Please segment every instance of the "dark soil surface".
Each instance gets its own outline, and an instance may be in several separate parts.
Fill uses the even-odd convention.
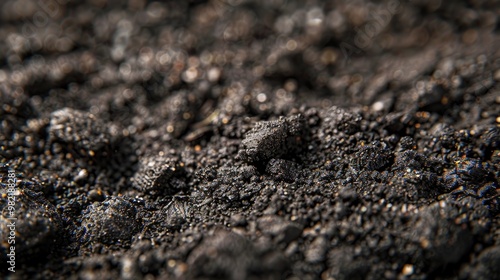
[[[440,1],[424,0],[357,1],[243,0],[180,1],[116,0],[8,0],[0,2],[0,157],[2,180],[0,231],[0,278],[25,279],[480,279],[500,279],[500,19],[499,0]],[[9,236],[7,177],[13,169],[17,180],[15,202],[15,273],[8,271]]]

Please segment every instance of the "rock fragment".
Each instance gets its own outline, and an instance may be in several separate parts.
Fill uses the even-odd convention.
[[[242,147],[238,156],[247,162],[254,163],[266,161],[272,158],[280,158],[300,149],[300,146],[306,133],[306,126],[304,117],[300,115],[297,115],[286,118],[281,117],[280,119],[273,121],[262,121],[257,123],[255,127],[246,134],[245,138],[242,142]]]
[[[353,134],[359,131],[362,118],[359,114],[351,112],[339,107],[334,106],[325,111],[322,111],[320,115],[323,120],[322,125],[324,128],[326,133],[334,134],[337,132],[342,132],[348,134]]]
[[[12,207],[12,201],[9,196],[0,196],[0,208],[2,214],[0,216],[0,231],[2,234],[2,242],[0,242],[0,250],[8,253],[0,255],[0,260],[4,263],[6,256],[10,251],[10,246],[15,246],[16,259],[23,262],[37,262],[40,256],[44,257],[55,251],[55,247],[62,232],[62,221],[60,217],[57,213],[55,207],[46,200],[42,198],[41,194],[27,190],[15,196],[13,216],[11,216],[7,208],[10,202]],[[8,240],[12,240],[16,243],[8,243]],[[7,238],[13,235],[13,240]],[[13,221],[9,218],[17,218]]]
[[[277,242],[283,242],[287,244],[299,237],[302,233],[302,226],[296,223],[289,221],[287,221],[282,218],[278,216],[273,216],[269,215],[261,217],[257,221],[257,227],[264,233],[276,238]]]
[[[327,272],[328,276],[334,279],[348,280],[349,279],[365,279],[367,274],[370,270],[369,264],[364,261],[360,259],[355,257],[354,251],[350,248],[342,247],[343,248],[334,249],[329,252],[328,256],[328,260],[329,268]]]
[[[281,159],[271,159],[268,163],[266,167],[266,172],[272,176],[277,180],[281,180],[287,182],[294,182],[297,178],[300,171],[297,164],[293,161]]]
[[[140,230],[141,222],[136,218],[137,209],[129,202],[121,198],[116,197],[112,197],[101,203],[95,203],[89,206],[82,219],[83,236],[82,240],[84,243],[89,242],[99,242],[105,244],[128,243],[134,234],[135,234]]]
[[[182,174],[181,168],[174,159],[159,156],[155,157],[146,157],[142,159],[138,170],[132,179],[133,184],[135,188],[145,193],[153,195],[160,194],[172,195],[180,191],[186,185],[183,181],[176,178],[177,175]]]
[[[358,170],[366,170],[370,171],[377,170],[382,170],[391,164],[393,157],[392,153],[385,149],[376,146],[376,145],[362,146],[351,160],[351,166]]]
[[[74,146],[78,152],[82,152],[84,154],[92,153],[101,150],[110,144],[113,138],[105,123],[96,118],[93,114],[86,112],[69,108],[65,108],[51,113],[49,131],[50,139],[55,142],[62,142]]]
[[[323,236],[319,236],[314,239],[314,240],[310,245],[306,252],[305,253],[305,260],[311,263],[316,263],[321,262],[325,260],[325,255],[327,250],[328,244],[328,240]]]
[[[185,133],[191,123],[196,119],[197,113],[197,109],[201,104],[202,98],[186,91],[179,91],[164,99],[164,101],[159,104],[154,114],[160,115],[162,120],[166,120],[165,130],[174,138],[179,138]]]
[[[448,219],[442,214],[450,215],[455,211],[451,206],[445,205],[441,205],[437,202],[421,210],[413,222],[415,225],[411,237],[414,242],[418,243],[423,251],[426,261],[430,261],[431,269],[438,269],[443,266],[459,262],[463,256],[469,252],[473,244],[473,236],[469,230],[458,225]]]
[[[282,255],[269,250],[261,250],[255,246],[242,236],[235,233],[222,230],[216,230],[212,236],[205,238],[197,248],[195,248],[188,258],[188,264],[191,269],[188,273],[189,275],[188,279],[277,279],[286,271],[287,265]]]
[[[500,274],[500,265],[499,267],[500,259],[500,246],[497,245],[486,249],[478,256],[477,260],[477,264],[474,269],[472,273],[472,279],[492,279],[497,278]]]
[[[176,230],[180,228],[186,221],[188,215],[189,209],[187,203],[179,200],[174,199],[173,201],[163,208],[162,213],[162,217],[165,221],[161,225],[169,229]]]

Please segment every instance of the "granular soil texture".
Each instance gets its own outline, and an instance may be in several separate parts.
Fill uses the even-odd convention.
[[[0,276],[15,279],[500,279],[500,126],[500,3],[495,0],[443,1],[238,0],[184,1],[111,0],[65,1],[11,0],[0,3],[0,125],[2,186],[0,228]],[[15,274],[7,270],[9,221],[5,213],[8,207],[7,182],[9,168],[17,177],[15,255]]]

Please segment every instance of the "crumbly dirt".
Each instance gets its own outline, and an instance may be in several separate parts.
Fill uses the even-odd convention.
[[[500,39],[499,2],[495,0],[443,1],[407,1],[191,0],[187,1],[107,0],[13,0],[0,3],[0,157],[2,180],[0,231],[0,276],[24,279],[500,279]],[[9,227],[7,181],[9,168],[16,173],[16,273],[9,272],[7,262]]]

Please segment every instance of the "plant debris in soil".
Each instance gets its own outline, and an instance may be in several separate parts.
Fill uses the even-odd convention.
[[[0,228],[0,276],[24,279],[500,279],[500,26],[498,1],[397,1],[199,0],[181,1],[113,0],[15,1],[0,3],[0,168],[2,186]],[[15,273],[9,271],[11,222],[9,212],[15,220]],[[16,174],[15,192],[8,191],[11,174]]]

